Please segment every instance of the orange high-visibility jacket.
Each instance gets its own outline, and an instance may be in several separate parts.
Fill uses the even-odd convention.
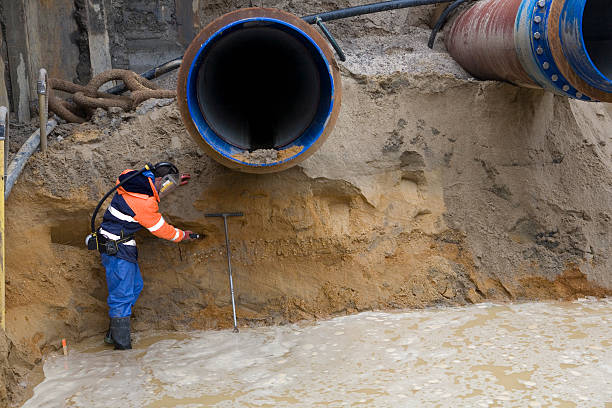
[[[129,181],[118,189],[103,217],[103,221],[100,228],[100,233],[109,239],[116,240],[133,234],[143,227],[147,229],[157,237],[176,242],[180,241],[185,237],[185,232],[167,223],[159,211],[158,203],[159,197],[154,185],[154,177],[151,172],[146,171]],[[118,245],[119,251],[116,256],[131,262],[136,262],[138,256],[135,239]],[[133,174],[134,170],[127,169],[119,177],[116,184]]]

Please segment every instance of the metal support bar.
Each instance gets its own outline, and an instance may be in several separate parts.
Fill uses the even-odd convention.
[[[42,153],[46,153],[47,149],[47,139],[46,124],[48,120],[48,106],[47,83],[47,71],[42,67],[39,72],[39,78],[37,82],[37,91],[39,99],[39,108],[40,130],[40,145]]]
[[[346,61],[346,57],[342,50],[338,44],[335,39],[324,24],[323,21],[320,17],[316,17],[316,23],[320,28],[338,55],[339,59],[343,62]]]

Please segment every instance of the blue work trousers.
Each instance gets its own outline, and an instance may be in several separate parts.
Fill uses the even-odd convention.
[[[124,260],[115,256],[102,254],[102,262],[106,270],[106,277],[109,295],[107,301],[109,308],[109,314],[110,318],[123,317],[131,316],[131,310],[143,288],[143,283],[138,264]]]

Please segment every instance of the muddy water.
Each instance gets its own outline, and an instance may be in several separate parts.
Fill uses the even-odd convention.
[[[136,350],[120,353],[84,342],[67,357],[53,355],[44,363],[45,381],[36,387],[34,396],[24,407],[267,407],[547,407],[612,407],[612,299],[604,300],[583,300],[571,303],[540,303],[497,305],[486,304],[462,308],[433,309],[392,313],[369,312],[306,325],[244,329],[237,335],[230,331],[159,335],[138,338]]]

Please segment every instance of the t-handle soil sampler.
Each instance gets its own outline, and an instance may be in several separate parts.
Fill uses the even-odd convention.
[[[233,315],[234,329],[234,333],[238,333],[239,331],[237,324],[235,300],[233,282],[232,276],[231,259],[231,254],[228,231],[227,217],[240,217],[244,215],[242,212],[234,212],[232,213],[209,213],[204,215],[207,217],[222,217],[224,221],[225,236],[227,255],[229,280],[231,296]]]

